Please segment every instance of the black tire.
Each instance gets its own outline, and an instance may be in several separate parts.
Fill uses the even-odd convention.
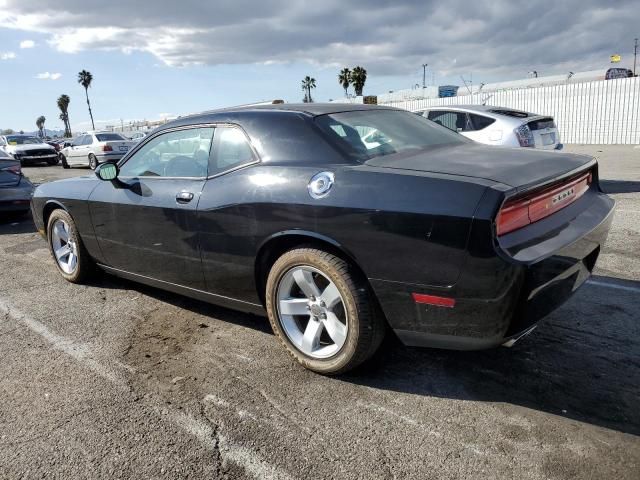
[[[47,164],[50,166],[54,166],[59,164],[60,159],[57,157],[54,159],[47,160]]]
[[[62,154],[60,154],[60,158],[62,165],[63,168],[65,169],[69,169],[70,167],[65,156]]]
[[[47,224],[47,241],[50,252],[59,271],[63,278],[72,283],[83,283],[95,270],[95,264],[93,260],[89,255],[78,233],[77,227],[69,213],[61,209],[56,209],[50,214]],[[60,220],[64,221],[69,227],[69,239],[76,244],[77,262],[75,269],[70,273],[64,272],[55,256],[52,239],[54,224]]]
[[[313,248],[298,248],[285,253],[273,264],[267,279],[265,300],[269,319],[274,332],[291,355],[306,368],[322,374],[335,375],[344,373],[355,368],[373,356],[382,342],[386,329],[386,322],[378,310],[375,300],[368,284],[346,261],[325,251]],[[343,345],[334,355],[327,358],[315,358],[304,353],[294,345],[285,332],[278,313],[278,288],[284,276],[292,269],[299,266],[315,268],[335,284],[342,297],[346,316],[347,334]]]
[[[93,154],[89,154],[89,165],[90,169],[95,170],[99,164],[97,159],[95,155]]]

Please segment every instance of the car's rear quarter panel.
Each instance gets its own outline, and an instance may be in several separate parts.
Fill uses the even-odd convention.
[[[209,181],[205,187],[199,205],[202,256],[209,289],[217,293],[251,301],[258,301],[255,283],[246,280],[254,275],[256,255],[265,242],[274,241],[283,233],[314,234],[335,244],[357,263],[374,285],[377,279],[389,284],[400,282],[447,288],[457,281],[465,256],[467,240],[474,211],[487,186],[480,183],[460,181],[445,176],[437,177],[363,166],[341,166],[327,169],[335,172],[335,184],[328,197],[315,200],[308,195],[307,186],[310,178],[321,169],[317,167],[270,166],[249,167]]]

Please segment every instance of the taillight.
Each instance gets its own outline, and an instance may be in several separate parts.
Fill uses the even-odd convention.
[[[106,152],[113,151],[113,148],[109,145],[105,145],[102,147],[102,151]]]
[[[500,209],[496,221],[496,231],[499,236],[513,231],[547,217],[569,205],[581,197],[588,189],[592,181],[592,174],[588,173],[572,179],[561,185],[548,188],[524,197],[513,200],[507,200]]]
[[[17,175],[21,175],[21,165],[17,164],[16,165],[12,165],[4,168],[3,170],[6,171],[10,172]]]
[[[533,134],[530,128],[526,123],[516,128],[514,131],[521,147],[534,147],[534,139]]]

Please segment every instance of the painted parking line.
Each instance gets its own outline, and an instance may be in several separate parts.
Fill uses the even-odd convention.
[[[223,460],[230,461],[240,466],[249,474],[259,480],[290,480],[293,478],[282,470],[266,461],[263,457],[250,449],[234,443],[219,432],[214,432],[211,426],[191,415],[177,410],[169,409],[165,406],[164,410],[168,411],[170,420],[186,432],[193,436],[207,448],[219,448]],[[18,323],[26,326],[29,330],[43,338],[55,349],[64,353],[96,374],[123,389],[128,390],[128,384],[120,372],[101,363],[89,346],[58,334],[41,322],[29,316],[0,298],[0,315],[6,315]],[[154,408],[159,417],[162,413]]]
[[[591,279],[586,282],[589,284],[602,287],[609,288],[636,293],[640,293],[640,287],[636,287],[624,285],[622,285],[615,283],[602,281],[598,280],[593,280]]]

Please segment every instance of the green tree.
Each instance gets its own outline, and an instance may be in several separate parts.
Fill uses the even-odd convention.
[[[351,75],[351,82],[354,88],[356,96],[362,96],[363,89],[366,82],[367,76],[367,70],[359,66],[353,68]]]
[[[85,88],[86,100],[91,120],[93,130],[95,130],[95,126],[90,103],[88,95],[88,89],[91,85],[93,78],[92,74],[86,70],[82,70],[82,71],[78,73],[78,82]]]
[[[10,129],[5,129],[0,132],[4,135],[10,135],[15,133],[15,131],[14,130],[9,128]]]
[[[64,123],[65,127],[65,131],[64,136],[67,137],[71,137],[71,130],[68,109],[70,102],[70,98],[67,94],[62,94],[57,100],[57,105],[61,112],[59,117]]]
[[[302,89],[305,93],[304,103],[312,103],[313,101],[311,94],[311,89],[316,88],[316,80],[310,76],[306,76],[302,81]]]
[[[350,69],[345,67],[340,72],[338,76],[338,80],[342,87],[344,88],[346,97],[348,94],[348,87],[350,86],[351,78],[351,73]]]
[[[45,117],[41,115],[36,120],[36,124],[38,128],[40,137],[43,138],[45,137],[44,128],[45,123],[46,119]]]

